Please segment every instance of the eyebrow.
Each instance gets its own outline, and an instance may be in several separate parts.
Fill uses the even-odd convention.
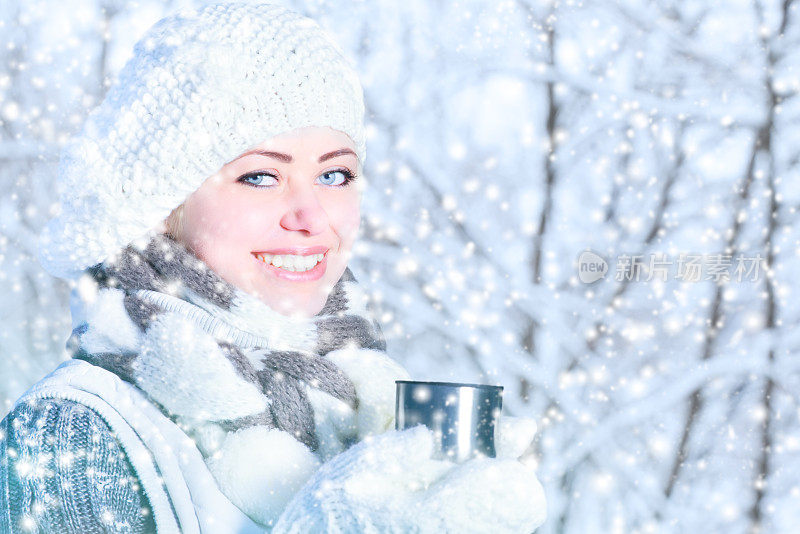
[[[252,150],[244,153],[237,158],[236,159],[249,155],[254,154],[277,159],[290,164],[293,160],[292,156],[288,154],[278,152],[262,150]],[[321,163],[327,160],[343,155],[350,154],[357,157],[355,152],[348,148],[343,148],[326,153],[319,157],[318,162]]]

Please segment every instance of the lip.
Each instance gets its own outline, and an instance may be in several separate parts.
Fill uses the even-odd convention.
[[[311,247],[290,247],[274,249],[263,251],[258,251],[252,253],[255,255],[261,254],[284,255],[308,255],[326,253],[329,249],[329,247],[323,246],[315,246]]]
[[[258,258],[255,254],[263,254],[261,253],[253,253],[252,258],[272,276],[286,280],[296,282],[302,282],[319,280],[325,274],[327,267],[327,254],[326,252],[321,261],[311,270],[302,272],[295,272],[276,267],[272,264],[268,264]],[[319,250],[319,252],[311,252],[308,254],[323,253],[329,249],[323,247],[313,247],[305,250]],[[274,254],[302,254],[296,251],[294,252],[279,252]],[[281,250],[290,250],[288,249],[278,249]],[[265,252],[271,254],[274,252]]]

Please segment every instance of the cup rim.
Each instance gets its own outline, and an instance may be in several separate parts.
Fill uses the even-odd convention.
[[[454,387],[468,387],[503,391],[503,386],[481,384],[467,383],[453,382],[431,381],[401,380],[395,380],[395,384],[416,384]]]

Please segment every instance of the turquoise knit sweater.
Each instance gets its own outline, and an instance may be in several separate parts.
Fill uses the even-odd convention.
[[[35,405],[20,404],[0,422],[0,533],[74,534],[117,533],[134,534],[155,532],[155,526],[147,499],[140,487],[135,472],[109,426],[91,409],[70,400],[44,400]]]

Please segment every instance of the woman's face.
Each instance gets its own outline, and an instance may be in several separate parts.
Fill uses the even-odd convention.
[[[273,137],[233,160],[212,176],[183,203],[183,228],[175,237],[186,245],[225,280],[260,299],[281,314],[311,317],[322,309],[331,290],[346,268],[360,223],[360,193],[362,181],[355,178],[359,170],[353,142],[346,134],[327,127],[307,127]]]

